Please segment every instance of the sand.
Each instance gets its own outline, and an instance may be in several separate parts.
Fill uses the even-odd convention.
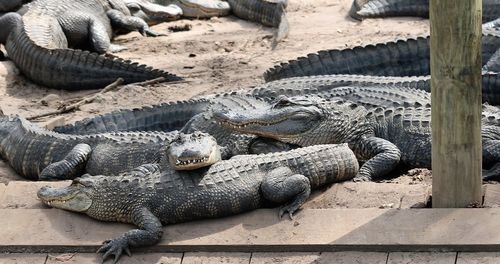
[[[158,38],[146,38],[135,32],[115,38],[115,43],[127,46],[128,50],[114,54],[117,56],[139,62],[183,76],[189,82],[177,84],[162,83],[144,87],[130,85],[99,96],[94,102],[83,106],[77,111],[57,116],[40,119],[40,125],[68,123],[119,109],[145,106],[162,102],[186,99],[195,96],[237,89],[247,89],[264,82],[262,77],[265,70],[277,64],[324,49],[338,49],[425,35],[429,30],[428,21],[420,18],[403,18],[371,19],[360,22],[352,19],[347,16],[351,0],[290,0],[287,13],[290,24],[290,35],[273,50],[271,48],[273,29],[239,19],[231,16],[206,20],[183,20],[157,25],[152,28],[159,32],[168,32],[169,27],[190,24],[192,30],[172,33]],[[72,92],[49,89],[34,84],[22,76],[12,62],[0,62],[0,107],[7,114],[16,114],[26,117],[55,110],[62,105],[76,101],[87,95],[99,92],[94,90]],[[10,170],[6,164],[0,161],[0,182],[22,179]]]

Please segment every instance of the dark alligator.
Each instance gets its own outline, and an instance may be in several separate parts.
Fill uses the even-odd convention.
[[[21,118],[2,116],[0,120],[0,156],[7,161],[18,174],[32,180],[51,180],[70,179],[81,175],[85,172],[93,175],[102,174],[115,175],[147,163],[158,162],[169,155],[178,158],[172,158],[173,166],[177,169],[193,169],[211,164],[220,160],[220,151],[214,138],[206,134],[198,132],[191,135],[185,135],[176,131],[167,133],[157,132],[153,133],[127,132],[87,135],[83,136],[58,134],[41,128]],[[169,145],[173,141],[181,141],[181,144]],[[196,141],[196,144],[188,145],[189,141]],[[183,145],[190,150],[183,151]]]
[[[75,123],[54,128],[56,132],[68,134],[86,134],[125,131],[169,131],[182,129],[189,120],[197,114],[204,113],[213,108],[235,108],[239,109],[254,108],[262,104],[261,100],[269,103],[281,95],[290,96],[321,93],[331,97],[325,93],[331,93],[339,97],[341,93],[335,93],[332,89],[354,85],[389,85],[400,86],[405,89],[413,88],[430,92],[428,77],[392,77],[345,75],[332,75],[330,76],[312,76],[284,79],[263,84],[249,90],[242,90],[204,96],[187,100],[170,102],[140,108],[124,109],[82,120]],[[488,82],[493,84],[496,80],[496,75],[491,74]],[[394,93],[401,93],[399,89],[395,89]],[[411,93],[421,94],[418,90]],[[396,99],[394,96],[386,99]],[[248,96],[256,97],[257,100]]]
[[[146,22],[138,17],[132,17],[123,0],[78,0],[74,1],[64,0],[39,0],[30,4],[26,12],[22,17],[15,13],[6,14],[0,18],[0,25],[3,29],[0,35],[0,43],[5,43],[8,55],[25,75],[34,82],[53,88],[73,90],[101,88],[121,77],[128,83],[142,81],[159,77],[163,77],[168,81],[180,80],[181,78],[160,70],[117,58],[111,58],[99,55],[113,49],[109,41],[113,35],[112,29],[137,30],[145,35],[157,36],[158,34],[150,30]],[[84,51],[79,49],[87,49],[95,52]]]
[[[410,16],[428,18],[429,16],[429,0],[354,0],[350,10],[349,15],[353,18],[360,20],[367,18],[401,16]],[[496,19],[500,17],[500,2],[497,0],[482,0],[483,22],[488,22]]]
[[[284,152],[254,156],[237,156],[229,160],[219,162],[206,169],[182,172],[167,169],[160,172],[159,166],[146,165],[133,171],[113,178],[101,176],[76,178],[70,186],[62,188],[43,187],[38,192],[38,196],[44,204],[62,209],[84,213],[93,218],[105,221],[116,221],[134,224],[138,227],[104,243],[98,252],[104,253],[103,260],[114,254],[115,263],[123,252],[130,253],[130,247],[154,245],[161,239],[163,233],[162,226],[199,219],[222,217],[260,208],[271,202],[278,205],[283,205],[279,211],[280,216],[287,214],[291,217],[296,210],[309,198],[310,191],[335,182],[351,179],[358,171],[358,162],[350,149],[345,145],[320,145]]]
[[[277,28],[273,45],[277,42],[285,38],[289,33],[289,25],[285,10],[288,1],[278,0],[274,1],[264,0],[227,0],[231,8],[232,13],[236,16],[243,19],[260,23],[264,25]]]
[[[420,37],[413,39],[400,40],[339,50],[335,49],[329,50],[323,50],[316,53],[307,55],[276,66],[266,71],[263,78],[267,81],[302,76],[341,74],[352,74],[386,76],[415,76],[430,75],[430,64],[429,41],[429,37]],[[500,37],[493,35],[483,34],[482,43],[482,58],[483,64],[486,64],[492,56],[500,47]]]
[[[369,110],[357,104],[338,99],[329,100],[317,97],[296,97],[294,98],[281,98],[273,105],[261,109],[242,111],[227,111],[214,113],[215,118],[225,126],[242,133],[251,133],[262,137],[266,137],[301,146],[307,146],[319,144],[347,143],[361,161],[365,161],[355,180],[367,180],[376,179],[389,173],[401,162],[409,167],[431,167],[431,109],[427,107],[382,107]],[[483,139],[483,164],[485,168],[491,167],[500,161],[500,127],[491,123],[483,123],[482,131]]]

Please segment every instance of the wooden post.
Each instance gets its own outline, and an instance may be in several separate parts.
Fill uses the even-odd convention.
[[[482,158],[481,133],[481,45],[482,0],[430,0],[431,48],[432,126],[432,164],[433,182],[432,199],[433,207],[463,207],[481,201],[481,188],[482,180],[481,176]]]

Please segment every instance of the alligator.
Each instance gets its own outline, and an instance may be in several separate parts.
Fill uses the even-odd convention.
[[[151,0],[155,3],[161,5],[175,5],[179,7],[183,12],[183,16],[189,18],[209,18],[217,16],[227,16],[230,12],[231,9],[228,3],[223,1],[217,0]]]
[[[419,37],[371,45],[361,46],[340,50],[335,49],[329,50],[324,50],[283,63],[268,70],[264,73],[264,78],[267,82],[280,79],[303,76],[339,74],[353,74],[387,76],[415,76],[430,75],[430,66],[429,37]],[[483,34],[482,43],[482,60],[485,65],[492,56],[500,47],[500,37],[492,34]]]
[[[260,23],[264,25],[277,28],[273,41],[273,46],[286,37],[289,33],[289,25],[285,10],[288,1],[278,0],[279,1],[260,0],[227,0],[231,8],[232,13],[236,16],[243,19]]]
[[[327,99],[311,96],[303,97],[280,98],[272,105],[259,109],[243,111],[220,111],[214,113],[214,117],[224,126],[235,130],[241,133],[249,133],[282,141],[302,146],[321,144],[348,143],[360,161],[365,161],[354,180],[361,181],[376,179],[386,175],[401,163],[410,167],[431,168],[431,109],[427,107],[381,107],[369,110],[358,104],[335,98]],[[499,143],[500,137],[500,126],[484,122],[482,127],[483,147],[483,166],[486,168],[494,166],[500,159]]]
[[[145,35],[154,36],[159,35],[150,29],[145,21],[137,17],[131,17],[129,11],[122,0],[39,0],[32,3],[22,17],[15,13],[6,14],[0,18],[0,25],[3,29],[0,35],[0,42],[5,44],[8,55],[24,75],[36,83],[52,88],[72,90],[101,88],[111,83],[120,77],[124,79],[126,83],[136,82],[160,77],[164,77],[166,81],[174,81],[182,79],[172,74],[117,58],[98,55],[117,48],[109,43],[113,29],[137,30]],[[89,49],[95,52],[84,51],[79,49]]]
[[[236,156],[229,160],[219,162],[208,168],[189,171],[162,170],[160,165],[146,165],[127,173],[115,177],[97,176],[76,178],[68,187],[59,188],[43,187],[37,192],[41,202],[49,206],[66,210],[83,213],[98,220],[131,223],[138,227],[104,243],[98,252],[104,253],[103,260],[113,255],[115,263],[124,252],[130,255],[130,247],[148,246],[158,243],[163,233],[162,226],[199,219],[214,218],[237,214],[266,206],[271,203],[282,206],[279,211],[279,216],[287,215],[291,217],[308,198],[312,190],[337,182],[351,179],[358,171],[358,162],[350,149],[344,145],[318,145],[279,153]]]
[[[428,18],[429,16],[429,0],[354,0],[351,7],[349,14],[353,19],[362,20],[365,18],[386,17],[395,16],[410,16]],[[483,17],[482,15],[483,23],[488,22],[496,19],[500,17],[500,2],[496,0],[483,0],[482,3]]]
[[[174,169],[195,169],[201,166],[208,166],[220,160],[220,151],[214,138],[206,134],[199,132],[188,135],[175,131],[167,133],[156,132],[152,133],[129,132],[83,135],[85,136],[60,134],[43,129],[19,117],[2,116],[0,120],[0,156],[7,161],[17,173],[26,178],[33,180],[51,180],[70,179],[81,175],[85,172],[91,174],[111,174],[115,175],[147,163],[159,162],[163,158],[169,157],[173,163]],[[169,144],[179,141],[183,144]],[[193,140],[197,144],[187,144]]]

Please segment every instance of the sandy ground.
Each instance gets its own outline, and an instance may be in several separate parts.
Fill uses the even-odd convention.
[[[130,85],[100,96],[92,103],[82,106],[79,111],[39,120],[42,125],[57,122],[69,123],[85,118],[119,109],[143,106],[168,101],[186,99],[193,96],[238,89],[247,89],[264,82],[262,75],[269,68],[276,64],[324,49],[338,49],[428,34],[428,20],[413,18],[372,19],[359,22],[346,16],[352,0],[289,0],[288,17],[290,24],[290,35],[273,50],[271,48],[273,29],[232,17],[226,17],[207,20],[182,20],[158,25],[152,28],[159,32],[168,32],[169,27],[190,24],[193,28],[188,31],[170,33],[166,36],[155,38],[145,38],[135,32],[117,38],[114,42],[127,46],[128,50],[115,54],[121,57],[149,65],[185,77],[188,83],[174,84],[165,83],[144,87]],[[20,75],[11,62],[0,62],[0,106],[6,114],[17,114],[26,117],[55,110],[60,106],[97,92],[93,91],[69,92],[49,89],[35,85]],[[6,164],[0,161],[0,182],[6,183],[12,180],[23,180],[10,170]],[[401,177],[392,181],[405,184],[416,183],[412,177]],[[417,180],[422,183],[429,182]]]

